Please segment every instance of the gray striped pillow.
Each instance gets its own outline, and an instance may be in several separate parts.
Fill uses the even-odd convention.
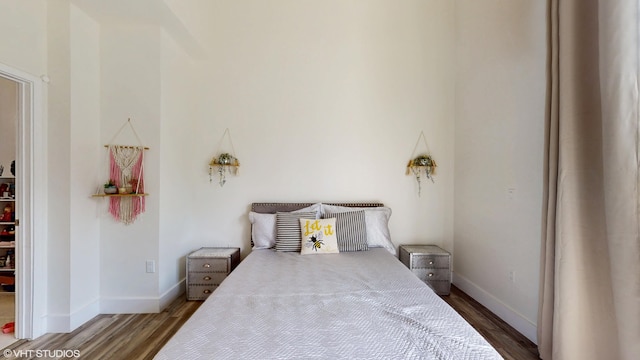
[[[324,218],[336,218],[336,231],[338,246],[340,252],[367,251],[368,249],[366,229],[365,214],[364,210],[359,211],[343,212],[336,212],[334,213],[328,212],[324,214]]]
[[[276,250],[284,252],[301,252],[301,229],[299,219],[316,219],[316,212],[297,212],[293,213],[287,212],[276,212]]]

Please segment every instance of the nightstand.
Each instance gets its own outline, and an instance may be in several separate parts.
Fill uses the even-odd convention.
[[[439,295],[449,295],[450,291],[451,280],[450,253],[434,245],[400,245],[400,260],[415,274]]]
[[[187,275],[186,279],[187,295],[187,300],[205,300],[240,262],[240,248],[226,248],[204,247],[189,254],[186,261]]]

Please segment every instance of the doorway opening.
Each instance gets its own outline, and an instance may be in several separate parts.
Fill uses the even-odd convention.
[[[47,218],[46,213],[46,129],[43,112],[44,102],[42,79],[0,63],[0,85],[4,84],[16,98],[9,97],[7,104],[14,103],[15,130],[6,130],[7,134],[13,133],[15,142],[7,144],[7,148],[13,147],[16,153],[12,154],[1,145],[0,152],[5,151],[7,156],[0,154],[0,165],[3,169],[0,177],[0,275],[7,278],[0,278],[0,290],[8,293],[0,296],[8,296],[13,289],[14,307],[14,336],[18,339],[33,339],[45,333],[46,258],[43,251],[46,247]],[[12,155],[14,160],[4,159]]]
[[[0,77],[0,330],[0,348],[4,348],[16,339],[14,335],[16,307],[15,303],[16,241],[16,223],[15,219],[16,207],[16,190],[15,163],[17,148],[18,100],[18,83],[4,77]]]

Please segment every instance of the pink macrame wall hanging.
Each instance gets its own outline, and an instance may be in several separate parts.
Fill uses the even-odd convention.
[[[142,143],[129,119],[118,131],[114,136],[109,145],[105,145],[108,149],[109,183],[112,183],[118,189],[116,194],[111,193],[103,195],[109,197],[109,204],[108,211],[115,220],[128,225],[134,222],[140,214],[144,213],[145,209],[145,196],[144,165],[144,157],[145,151],[149,148],[142,146]],[[113,141],[128,124],[140,145],[136,146],[112,145]]]
[[[144,194],[144,147],[140,146],[127,146],[109,145],[108,149],[109,153],[109,178],[115,183],[116,187],[120,189],[124,188],[127,194]],[[128,224],[132,223],[136,220],[137,216],[145,211],[145,196],[114,196],[109,198],[109,212],[115,220]]]

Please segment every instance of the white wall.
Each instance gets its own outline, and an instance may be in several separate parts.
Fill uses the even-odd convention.
[[[453,90],[452,77],[453,5],[447,2],[406,1],[392,3],[387,1],[336,1],[308,2],[286,1],[237,1],[219,2],[210,20],[216,28],[209,42],[216,51],[204,72],[206,100],[199,105],[201,113],[193,124],[193,156],[199,165],[196,172],[184,178],[199,198],[186,209],[192,214],[195,227],[192,237],[205,246],[241,246],[244,256],[249,250],[249,226],[246,216],[250,202],[262,201],[382,201],[394,210],[390,225],[395,243],[447,243],[452,236]],[[405,175],[405,168],[421,130],[425,130],[430,149],[441,166],[436,184],[424,184],[422,197],[418,199],[415,179]],[[218,186],[216,178],[209,184],[206,165],[216,153],[225,128],[230,129],[237,156],[241,160],[240,177],[230,177],[224,187]],[[224,141],[220,151],[231,151],[229,144]]]
[[[48,104],[48,152],[49,156],[48,171],[49,180],[48,185],[49,197],[48,206],[49,234],[47,247],[48,285],[48,330],[54,332],[70,331],[70,295],[71,289],[70,278],[71,274],[70,241],[71,232],[70,225],[71,168],[70,163],[71,141],[70,137],[71,97],[70,72],[70,12],[68,2],[57,0],[54,6],[48,6],[47,38],[48,44],[48,74],[50,78]]]
[[[104,24],[100,30],[101,86],[101,144],[114,143],[124,145],[138,145],[139,141],[128,126],[114,139],[117,132],[130,118],[141,143],[151,149],[145,153],[145,191],[151,195],[146,198],[146,212],[130,225],[115,222],[105,213],[101,218],[100,244],[101,282],[101,313],[146,312],[158,311],[157,299],[159,294],[158,281],[159,273],[145,273],[145,260],[158,261],[159,237],[159,183],[161,108],[161,31],[157,26],[117,24]],[[105,154],[103,160],[104,177],[102,183],[108,178],[108,165]],[[108,204],[106,198],[101,205],[106,212]]]
[[[184,276],[184,254],[201,246],[239,246],[245,257],[249,251],[249,224],[246,216],[251,201],[383,201],[395,210],[390,223],[395,243],[438,243],[450,249],[453,236],[453,81],[453,5],[442,2],[405,1],[400,4],[391,4],[385,1],[347,3],[339,1],[304,3],[289,1],[241,1],[237,2],[218,2],[208,18],[213,31],[199,41],[215,51],[208,60],[189,60],[168,36],[163,43],[160,202],[160,296],[172,290]],[[441,165],[435,185],[424,183],[422,197],[418,199],[415,179],[405,175],[405,168],[421,130],[426,132],[430,149]],[[236,154],[241,160],[240,176],[229,176],[224,188],[218,185],[216,176],[210,183],[207,165],[217,151],[232,151],[228,140],[220,141],[226,127],[230,129]]]
[[[199,113],[197,108],[208,99],[202,90],[199,67],[170,36],[162,32],[161,63],[162,80],[161,85],[161,134],[160,159],[160,193],[152,195],[158,197],[160,204],[159,237],[159,259],[158,266],[160,295],[162,304],[184,290],[185,266],[185,255],[202,245],[191,236],[197,224],[192,221],[192,212],[190,205],[199,201],[199,195],[192,187],[192,181],[202,166],[194,159],[193,136],[199,131],[192,125]]]
[[[507,321],[526,336],[535,341],[537,311],[542,204],[543,138],[545,113],[546,9],[544,2],[532,0],[515,2],[500,0],[470,1],[457,1],[456,18],[457,71],[456,76],[455,186],[454,268],[456,284]],[[515,272],[514,282],[509,280],[509,272]],[[509,189],[513,189],[513,195],[509,196]]]
[[[184,276],[184,254],[201,246],[239,246],[246,256],[249,245],[248,205],[255,201],[383,201],[394,209],[391,224],[395,243],[436,243],[451,248],[452,231],[453,117],[453,45],[453,5],[409,0],[399,5],[383,1],[347,3],[336,1],[301,4],[289,1],[260,2],[245,1],[218,4],[210,19],[216,30],[207,40],[216,51],[209,60],[191,61],[173,40],[145,26],[101,24],[102,91],[102,137],[105,142],[127,116],[132,116],[139,133],[150,147],[145,167],[148,187],[147,213],[132,226],[115,224],[103,215],[101,235],[102,312],[131,311],[134,297],[139,299],[137,310],[175,290]],[[415,179],[405,175],[405,167],[421,130],[425,130],[431,151],[441,165],[436,184],[425,184],[422,197],[418,199]],[[230,177],[224,188],[209,180],[207,164],[214,155],[225,128],[229,127],[242,165],[239,177]],[[158,260],[158,274],[144,273],[144,260]],[[220,151],[231,151],[226,141]]]
[[[75,328],[99,313],[100,281],[100,240],[99,236],[100,222],[96,215],[99,203],[88,195],[95,192],[102,180],[100,160],[105,151],[100,145],[100,75],[99,26],[96,21],[71,4],[70,9],[70,89],[72,93],[70,115],[70,171],[71,175],[70,182],[70,274],[71,290],[70,299],[71,329]]]
[[[176,25],[170,31],[173,37],[178,38],[177,40],[184,51],[195,57],[200,59],[214,54],[215,50],[212,43],[208,41],[214,31],[214,23],[210,20],[211,14],[215,13],[219,2],[208,0],[163,0],[164,4],[175,17],[187,34],[182,36],[175,36],[181,34]],[[184,44],[184,38],[188,33],[192,38],[188,44]]]
[[[0,18],[0,62],[31,74],[38,75],[45,73],[47,65],[47,0],[26,0],[22,1],[3,1],[1,5]]]
[[[47,329],[51,332],[69,332],[99,313],[99,221],[96,215],[96,202],[89,197],[94,193],[97,179],[97,164],[99,133],[99,61],[98,40],[99,28],[96,22],[65,0],[60,0],[48,8],[48,75],[50,79],[48,108],[49,184],[49,237],[47,261],[48,271],[48,304]]]

